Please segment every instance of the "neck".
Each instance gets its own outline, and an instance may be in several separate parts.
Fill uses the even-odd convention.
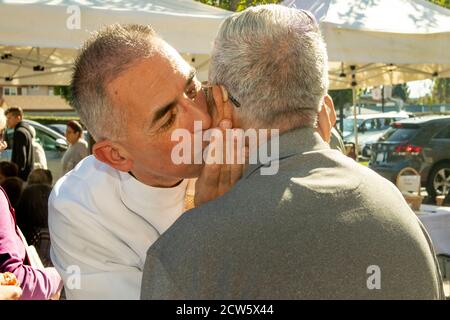
[[[135,179],[144,184],[157,188],[172,188],[177,186],[184,180],[182,179],[177,179],[173,178],[171,179],[160,177],[143,175],[136,172],[131,172],[130,170],[129,174],[135,178]]]

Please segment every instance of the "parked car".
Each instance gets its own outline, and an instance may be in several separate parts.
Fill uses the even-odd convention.
[[[382,136],[378,142],[372,145],[372,155],[369,163],[369,167],[386,178],[395,183],[399,171],[406,167],[411,167],[417,170],[421,175],[421,180],[422,186],[426,187],[430,199],[434,200],[436,195],[444,195],[448,193],[450,189],[450,116],[428,116],[414,119],[402,120],[393,124],[391,128]]]
[[[24,119],[23,121],[34,127],[36,134],[35,140],[42,145],[44,149],[46,157],[48,169],[53,173],[54,182],[62,176],[62,167],[61,160],[65,151],[67,150],[68,146],[67,142],[64,136],[42,124],[31,120]],[[11,157],[11,150],[13,135],[13,129],[7,129],[6,138],[8,146],[0,155],[0,161],[10,161]]]
[[[378,140],[390,127],[393,122],[410,117],[407,113],[380,113],[376,114],[356,115],[358,131],[358,153],[364,157],[370,157],[370,153],[371,151],[370,146]],[[343,137],[345,142],[355,143],[354,124],[354,117],[351,116],[344,119],[344,128]]]

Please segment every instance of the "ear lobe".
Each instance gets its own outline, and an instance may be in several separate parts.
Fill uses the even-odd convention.
[[[133,166],[133,162],[126,151],[120,146],[108,140],[104,140],[94,144],[92,151],[95,157],[100,161],[120,171],[127,172],[131,171]]]

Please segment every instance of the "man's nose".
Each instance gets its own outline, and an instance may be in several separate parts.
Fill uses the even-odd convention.
[[[208,109],[206,105],[206,100],[200,97],[191,102],[190,100],[190,106],[187,111],[191,115],[190,118],[194,121],[201,121],[203,130],[209,129],[211,126],[212,120],[210,114],[208,113]]]

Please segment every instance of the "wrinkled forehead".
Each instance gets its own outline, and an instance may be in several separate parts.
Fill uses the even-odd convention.
[[[175,71],[185,75],[189,74],[192,68],[182,57],[175,48],[174,48],[165,42],[163,40],[160,44],[160,48],[159,53],[163,58],[167,59]]]

